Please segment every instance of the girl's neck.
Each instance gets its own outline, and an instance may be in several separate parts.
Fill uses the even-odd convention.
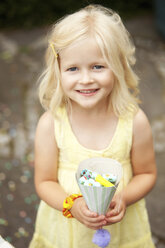
[[[76,121],[77,120],[82,122],[91,121],[100,120],[104,119],[108,116],[109,116],[114,113],[113,112],[112,109],[109,108],[105,106],[105,107],[89,109],[82,108],[78,106],[74,106],[73,104],[66,110],[68,111],[68,115],[70,120],[73,119]]]
[[[69,103],[69,109],[68,107],[69,112],[77,116],[78,115],[82,116],[83,117],[87,116],[89,119],[89,115],[92,118],[98,116],[104,116],[111,112],[112,112],[112,110],[109,106],[109,100],[107,99],[105,100],[103,100],[100,104],[96,104],[98,105],[90,108],[86,108],[82,107],[76,103],[72,102]]]
[[[115,115],[112,110],[109,110],[105,108],[101,109],[84,109],[76,108],[72,107],[74,108],[69,109],[68,114],[69,121],[73,132],[80,144],[89,149],[100,150],[104,149],[104,148],[108,147],[113,136],[116,128],[117,127],[118,119]]]

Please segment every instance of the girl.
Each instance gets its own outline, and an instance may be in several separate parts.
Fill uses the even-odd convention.
[[[47,111],[41,116],[37,128],[35,142],[35,183],[38,194],[42,200],[38,212],[34,236],[29,248],[73,248],[96,247],[92,242],[92,237],[95,230],[104,227],[110,231],[112,238],[108,247],[115,248],[132,248],[153,247],[146,209],[143,197],[151,190],[155,183],[156,177],[156,170],[152,138],[150,125],[144,113],[138,106],[138,79],[131,67],[134,63],[134,47],[130,41],[129,36],[118,15],[105,7],[92,5],[62,19],[54,25],[49,38],[49,44],[46,56],[46,69],[43,74],[39,92],[41,103]],[[119,210],[119,198],[116,194],[106,215],[98,215],[88,209],[83,198],[79,196],[80,192],[75,177],[75,173],[79,163],[83,160],[92,157],[109,157],[117,160],[122,164],[124,172],[121,204]],[[68,206],[65,205],[66,198],[70,200]]]

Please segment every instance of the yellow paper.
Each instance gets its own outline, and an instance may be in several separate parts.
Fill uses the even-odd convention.
[[[95,181],[99,182],[99,183],[105,187],[112,187],[115,185],[113,184],[107,180],[102,177],[101,175],[97,175],[95,179]]]

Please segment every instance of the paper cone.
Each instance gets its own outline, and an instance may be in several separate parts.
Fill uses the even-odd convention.
[[[106,158],[92,158],[83,161],[80,163],[76,174],[76,178],[81,192],[84,197],[85,200],[87,205],[90,210],[96,212],[100,215],[101,214],[105,214],[107,211],[109,207],[111,201],[118,185],[122,176],[122,168],[121,164],[117,161],[112,159]],[[84,169],[88,169],[94,172],[96,172],[100,174],[106,173],[110,173],[114,174],[117,178],[117,180],[114,186],[112,187],[104,187],[88,186],[80,184],[78,180],[80,177],[81,171]]]

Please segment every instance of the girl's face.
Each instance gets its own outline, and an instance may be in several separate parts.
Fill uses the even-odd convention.
[[[97,107],[108,107],[109,101],[109,96],[113,88],[114,81],[114,77],[112,72],[106,63],[98,46],[96,42],[93,38],[88,38],[77,42],[64,49],[60,53],[60,67],[62,87],[66,96],[70,99],[73,106],[78,106],[82,108],[91,109]]]

